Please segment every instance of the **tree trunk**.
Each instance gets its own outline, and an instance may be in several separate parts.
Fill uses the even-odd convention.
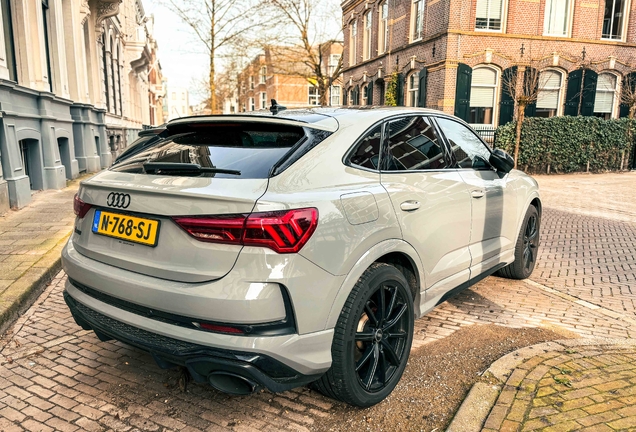
[[[210,57],[210,66],[209,79],[210,101],[210,108],[212,114],[216,114],[218,110],[217,109],[216,87],[215,78],[215,69],[214,50],[211,50]]]
[[[324,107],[329,106],[329,81],[326,77],[317,77],[319,96],[319,105]]]
[[[513,155],[514,163],[514,168],[517,168],[519,152],[521,136],[522,129],[522,125],[525,117],[525,113],[526,103],[519,103],[518,105],[516,129],[515,142],[514,157]]]

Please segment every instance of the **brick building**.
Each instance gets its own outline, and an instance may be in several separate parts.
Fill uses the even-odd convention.
[[[318,87],[313,84],[306,71],[295,73],[295,68],[303,62],[292,62],[293,54],[284,54],[284,49],[278,48],[274,50],[266,49],[264,53],[256,56],[251,63],[240,72],[238,79],[238,107],[241,112],[268,109],[273,98],[281,105],[289,108],[319,105],[319,96]],[[341,42],[330,45],[329,51],[325,53],[325,67],[330,76],[336,69],[343,49]],[[342,81],[335,78],[328,99],[330,106],[338,106],[342,104]]]
[[[344,105],[384,105],[387,85],[395,73],[398,105],[424,106],[455,114],[472,124],[488,129],[512,120],[514,104],[501,78],[531,67],[539,72],[537,101],[526,110],[528,116],[578,115],[594,115],[606,118],[616,118],[627,115],[628,109],[620,103],[620,88],[626,80],[636,77],[636,12],[627,0],[348,0],[342,2],[344,37]]]

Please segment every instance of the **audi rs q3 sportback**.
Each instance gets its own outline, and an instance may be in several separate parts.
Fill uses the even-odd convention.
[[[537,184],[532,178],[512,168],[512,160],[503,150],[492,150],[462,121],[437,111],[411,108],[318,109],[265,113],[182,118],[168,123],[160,138],[142,150],[82,183],[75,200],[75,230],[62,253],[63,265],[68,277],[64,297],[77,323],[103,340],[115,339],[147,351],[162,368],[185,366],[193,378],[228,393],[247,394],[264,387],[276,393],[310,383],[325,395],[362,407],[378,403],[393,391],[405,368],[412,343],[414,321],[452,295],[493,273],[513,279],[527,278],[534,269],[539,241],[541,205]]]

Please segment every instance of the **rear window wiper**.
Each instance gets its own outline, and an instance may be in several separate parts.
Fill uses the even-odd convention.
[[[214,173],[234,175],[240,176],[242,171],[236,170],[208,167],[203,167],[199,164],[156,162],[149,162],[143,164],[144,171],[148,174],[159,174],[173,172],[186,172],[209,173]]]

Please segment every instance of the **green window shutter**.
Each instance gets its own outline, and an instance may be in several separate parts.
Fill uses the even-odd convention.
[[[525,84],[528,88],[533,84],[533,88],[529,91],[536,96],[538,93],[538,88],[539,82],[538,78],[540,73],[534,68],[526,68],[524,75]],[[536,107],[537,109],[536,98],[535,102],[526,106],[525,113],[525,117],[532,117],[536,116]]]
[[[370,81],[367,88],[367,105],[371,106],[372,104],[373,106],[373,92],[374,90],[373,81]]]
[[[511,94],[507,83],[511,82],[517,74],[517,66],[512,67],[504,70],[502,74],[499,119],[499,125],[503,125],[512,121],[514,117],[514,106],[515,104]]]
[[[358,85],[356,85],[354,89],[353,96],[353,102],[352,100],[353,105],[357,106],[360,105],[359,96],[360,91]]]
[[[404,106],[404,83],[405,79],[403,74],[399,73],[397,76],[397,106]]]
[[[343,106],[347,106],[348,104],[348,99],[349,89],[344,89],[343,95],[343,99],[342,104]]]
[[[584,82],[582,102],[581,111],[581,115],[586,116],[593,116],[594,112],[594,108],[598,75],[596,72],[590,69],[586,69],[584,75]]]
[[[566,99],[565,104],[564,115],[576,116],[579,115],[579,98],[581,89],[582,73],[582,69],[579,69],[572,72],[568,75],[567,84]]]
[[[457,69],[455,104],[454,115],[465,121],[469,121],[470,105],[470,97],[472,74],[472,68],[465,64],[459,62]]]
[[[636,72],[632,72],[623,79],[622,84],[622,88],[625,89],[630,85],[632,93],[636,90]],[[621,103],[620,106],[619,118],[625,118],[629,116],[629,105],[625,103]]]
[[[417,104],[418,107],[426,107],[427,85],[427,69],[423,68],[419,73],[418,103]]]

